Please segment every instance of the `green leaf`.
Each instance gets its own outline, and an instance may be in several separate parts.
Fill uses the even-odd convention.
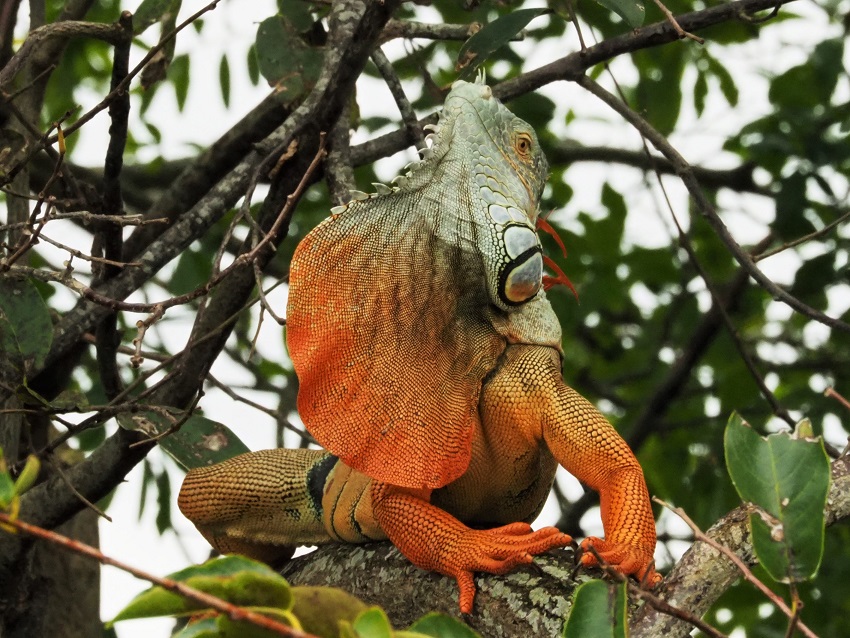
[[[680,113],[682,100],[682,82],[686,59],[680,52],[672,48],[667,47],[659,49],[650,49],[636,52],[633,57],[640,71],[640,78],[635,91],[633,108],[639,112],[645,112],[648,119],[663,135],[669,135],[674,129]]]
[[[41,366],[50,350],[53,333],[53,327],[48,308],[31,280],[0,276],[0,365],[11,364],[24,376],[26,370]]]
[[[8,508],[12,501],[17,496],[16,486],[9,473],[3,453],[2,447],[0,447],[0,509],[4,509]]]
[[[763,512],[750,514],[754,548],[761,563],[772,578],[780,582],[808,580],[816,574],[822,557],[824,540],[824,511],[830,478],[829,461],[821,441],[795,438],[787,433],[772,434],[766,438],[761,437],[734,413],[727,424],[724,438],[726,462],[732,480],[741,498],[759,507]]]
[[[165,21],[171,16],[175,15],[179,12],[181,4],[181,0],[143,0],[136,10],[133,16],[133,30],[135,35],[139,35],[156,22]]]
[[[314,22],[314,18],[310,10],[310,4],[302,0],[278,0],[278,5],[279,13],[287,19],[299,33],[303,33],[311,28]]]
[[[695,110],[698,116],[701,116],[705,107],[705,100],[708,90],[706,78],[706,74],[703,72],[699,72],[694,87],[694,104]]]
[[[415,621],[408,630],[421,634],[435,638],[481,638],[479,634],[457,619],[442,613],[432,612]]]
[[[255,86],[259,83],[260,75],[259,63],[258,62],[256,50],[256,45],[252,43],[247,55],[247,66],[249,78],[253,86]]]
[[[41,467],[40,462],[37,456],[30,454],[27,458],[23,469],[20,473],[15,481],[15,492],[19,495],[21,495],[31,488],[37,478]],[[0,450],[1,455],[3,450]]]
[[[631,28],[635,28],[639,27],[643,24],[645,17],[645,8],[643,4],[640,0],[597,0],[601,5],[612,11],[624,19]]]
[[[189,417],[179,430],[168,435],[159,440],[160,447],[180,465],[186,469],[214,464],[250,450],[231,430],[224,425],[196,414]],[[124,429],[141,431],[152,437],[162,434],[173,427],[173,422],[157,412],[147,411],[132,414],[126,413],[118,415],[117,420]]]
[[[814,227],[804,214],[808,206],[807,189],[808,177],[799,171],[795,171],[779,182],[780,189],[776,199],[776,216],[770,227],[776,232],[779,239],[783,241],[788,241],[810,233],[814,231]]]
[[[220,61],[219,70],[220,87],[223,101],[225,107],[229,107],[230,101],[231,84],[230,81],[230,69],[228,59],[226,54],[223,54]]]
[[[362,612],[368,608],[365,603],[348,593],[340,589],[331,587],[300,586],[292,588],[293,600],[292,613],[297,617],[305,632],[319,636],[336,636],[339,631],[339,625],[340,621],[352,622]]]
[[[626,584],[612,585],[600,580],[593,580],[582,585],[576,590],[571,610],[562,634],[562,638],[627,638],[627,607]]]
[[[161,535],[168,529],[173,527],[171,519],[171,486],[168,474],[165,470],[156,478],[157,494],[157,502],[158,508],[155,523],[158,531]]]
[[[602,187],[601,202],[608,210],[608,214],[602,219],[595,221],[587,230],[588,247],[592,254],[599,255],[606,255],[606,259],[610,259],[620,263],[620,257],[619,252],[610,250],[611,246],[620,247],[624,233],[627,208],[623,195],[614,189],[606,182]]]
[[[174,638],[221,638],[221,636],[216,618],[209,617],[188,624],[172,637]]]
[[[729,104],[732,106],[736,106],[738,102],[739,93],[736,85],[731,75],[723,65],[710,55],[704,57],[708,64],[708,71],[718,80],[721,91]]]
[[[293,100],[314,85],[320,73],[323,55],[320,50],[306,45],[299,35],[296,29],[284,16],[274,16],[263,21],[259,26],[255,45],[259,69],[270,85],[275,87],[284,100]]]
[[[201,245],[194,244],[184,251],[180,256],[173,274],[168,283],[168,288],[171,293],[176,295],[187,294],[211,278],[213,265],[205,246],[202,242]]]
[[[274,608],[287,611],[292,606],[292,595],[288,583],[267,565],[238,555],[232,555],[211,560],[197,566],[192,566],[169,575],[170,579],[241,606]],[[183,616],[202,612],[208,609],[175,593],[158,586],[154,586],[137,595],[108,625],[123,620],[164,616]]]
[[[519,9],[501,17],[486,25],[468,39],[462,46],[458,55],[457,70],[465,69],[461,77],[470,77],[475,69],[497,50],[506,44],[528,25],[531,20],[544,14],[551,13],[551,9],[543,8]]]
[[[231,620],[230,618],[224,615],[217,616],[217,625],[219,630],[218,638],[279,638],[281,634],[276,631],[260,627],[250,622],[246,621]],[[267,616],[272,616],[277,622],[291,627],[296,626],[297,621],[287,613],[279,614],[269,613],[269,609],[255,609],[251,611],[262,613]]]
[[[789,292],[805,303],[819,307],[826,307],[827,303],[826,291],[839,277],[836,265],[836,253],[832,250],[821,255],[807,259],[795,274],[794,283]]]
[[[179,112],[183,112],[188,95],[190,76],[190,61],[188,55],[175,56],[168,69],[168,75],[173,83]]]
[[[141,521],[146,506],[148,489],[151,487],[155,480],[155,476],[151,465],[148,459],[146,458],[142,461],[143,473],[141,483],[141,487],[139,503],[138,520]]]
[[[843,39],[830,39],[819,43],[806,63],[793,67],[775,78],[772,82],[768,95],[769,100],[780,107],[798,109],[812,109],[829,103],[839,77],[844,71],[842,62],[843,56]]]
[[[358,638],[392,638],[393,631],[386,613],[381,609],[377,607],[373,607],[366,610],[359,615],[351,625]]]

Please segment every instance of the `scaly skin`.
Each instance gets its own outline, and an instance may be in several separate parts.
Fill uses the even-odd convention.
[[[659,579],[651,564],[656,538],[648,493],[640,466],[623,440],[595,408],[561,380],[561,329],[542,288],[543,253],[535,233],[547,166],[532,128],[506,110],[483,84],[458,82],[448,97],[431,149],[393,189],[380,185],[377,195],[356,194],[353,202],[337,209],[301,242],[292,261],[286,338],[300,383],[298,408],[307,428],[328,451],[277,450],[242,456],[214,467],[189,471],[180,495],[179,506],[214,546],[273,559],[275,546],[284,558],[295,544],[337,541],[358,542],[388,538],[416,565],[457,578],[462,612],[473,610],[473,572],[503,573],[549,549],[570,544],[570,537],[551,527],[533,532],[528,524],[541,510],[559,464],[600,493],[605,539],[589,538],[582,542],[619,570],[653,584]],[[585,552],[582,564],[595,564],[595,556]]]

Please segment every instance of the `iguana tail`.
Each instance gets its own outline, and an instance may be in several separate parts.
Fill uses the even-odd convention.
[[[387,538],[374,521],[369,493],[370,479],[352,470],[330,453],[322,450],[290,449],[273,449],[244,454],[212,466],[193,469],[186,476],[177,500],[182,513],[191,520],[211,545],[222,553],[240,553],[271,564],[277,564],[290,558],[296,546],[321,544],[333,541],[362,542]]]

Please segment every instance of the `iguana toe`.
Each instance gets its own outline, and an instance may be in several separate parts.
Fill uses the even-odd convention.
[[[595,537],[587,537],[581,544],[582,553],[580,561],[583,566],[594,566],[600,564],[600,560],[624,575],[633,575],[638,580],[652,587],[661,581],[661,575],[655,571],[652,553],[646,548],[627,543],[609,541]],[[596,556],[591,550],[595,550]]]

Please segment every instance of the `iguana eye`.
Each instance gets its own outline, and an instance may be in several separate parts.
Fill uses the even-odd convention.
[[[527,159],[530,155],[532,147],[532,138],[527,134],[524,133],[517,136],[514,143],[515,148],[518,154]]]

